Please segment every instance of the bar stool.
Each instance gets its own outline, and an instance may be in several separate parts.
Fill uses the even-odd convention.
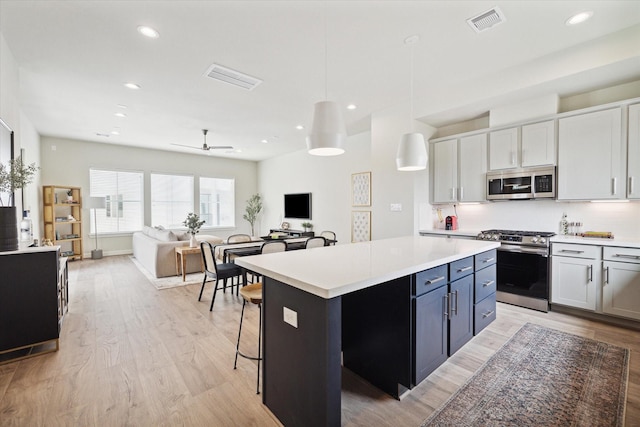
[[[261,353],[261,336],[262,332],[261,327],[262,313],[261,315],[262,295],[262,283],[256,283],[242,287],[239,292],[243,299],[243,303],[240,322],[234,365],[235,370],[237,367],[238,354],[239,355],[245,358],[258,361],[257,388],[257,394],[260,394],[260,390],[259,386],[260,380],[260,361],[262,360]],[[249,302],[257,305],[259,309],[259,327],[258,350],[258,356],[248,356],[239,351],[239,347],[241,336],[242,326],[245,307],[247,302]]]

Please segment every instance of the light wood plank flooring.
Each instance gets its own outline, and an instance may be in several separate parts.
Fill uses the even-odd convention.
[[[200,284],[157,291],[136,268],[126,255],[70,263],[70,308],[63,325],[58,352],[0,366],[0,426],[275,426],[280,425],[262,404],[260,396],[255,394],[256,363],[240,358],[238,371],[232,369],[241,303],[235,295],[219,293],[212,313],[208,311],[213,287],[208,283],[202,302],[197,301]],[[498,304],[498,319],[451,358],[400,402],[394,399],[343,369],[342,417],[344,426],[418,426],[463,383],[527,321],[631,348],[626,426],[640,426],[640,332],[553,312],[546,314],[507,305]],[[257,307],[248,305],[242,345],[247,353],[257,345]]]

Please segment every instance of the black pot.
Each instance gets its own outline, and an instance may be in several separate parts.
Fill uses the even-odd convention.
[[[0,252],[5,251],[13,251],[18,249],[18,226],[16,212],[16,207],[0,207]]]

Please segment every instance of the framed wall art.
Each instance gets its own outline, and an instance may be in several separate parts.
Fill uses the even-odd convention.
[[[351,183],[352,193],[352,206],[371,206],[371,172],[352,173]]]
[[[354,244],[356,242],[371,241],[371,211],[353,211],[352,214],[351,236],[351,240]]]

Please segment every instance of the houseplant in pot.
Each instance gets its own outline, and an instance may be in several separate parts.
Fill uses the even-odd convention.
[[[251,235],[253,236],[255,235],[254,226],[258,216],[262,209],[262,200],[260,194],[255,193],[247,202],[247,205],[245,209],[245,214],[243,214],[243,218],[249,222],[251,226]]]
[[[187,227],[191,236],[190,241],[190,247],[197,247],[198,244],[195,236],[199,231],[201,227],[205,222],[204,220],[200,220],[199,215],[193,213],[189,213],[187,217],[183,223],[183,225]]]
[[[0,237],[0,251],[9,251],[18,249],[18,226],[14,196],[14,192],[24,187],[32,182],[38,169],[34,163],[27,165],[23,163],[22,159],[20,156],[7,162],[7,164],[0,164]]]

